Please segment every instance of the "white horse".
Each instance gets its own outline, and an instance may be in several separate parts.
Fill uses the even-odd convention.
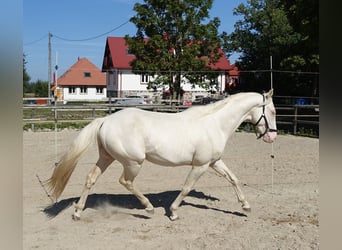
[[[192,165],[191,170],[180,193],[170,207],[171,214],[170,219],[174,220],[178,218],[176,211],[182,201],[187,195],[201,175],[210,167],[226,178],[234,187],[239,203],[240,201],[244,210],[249,211],[250,207],[238,184],[238,180],[221,159],[222,154],[229,138],[243,121],[247,121],[255,124],[257,137],[271,144],[275,139],[277,134],[275,109],[272,101],[273,89],[263,94],[249,92],[232,95],[225,99],[206,106],[193,107],[180,113],[173,114],[152,112],[134,108],[128,108],[102,118],[97,118],[84,128],[73,142],[70,148],[61,158],[47,183],[53,197],[57,199],[63,191],[81,155],[93,141],[97,140],[99,153],[99,157],[96,164],[87,175],[85,186],[78,202],[74,204],[75,208],[73,219],[79,220],[90,190],[98,178],[114,160],[118,160],[123,166],[123,173],[118,181],[135,195],[146,208],[148,212],[153,213],[154,207],[146,197],[132,185],[140,170],[143,162],[147,160],[153,163],[165,166],[171,166]]]

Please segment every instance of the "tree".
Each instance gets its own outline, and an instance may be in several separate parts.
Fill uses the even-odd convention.
[[[295,32],[300,33],[300,39],[297,45],[293,47],[290,54],[289,52],[289,57],[282,61],[282,65],[285,69],[292,70],[298,70],[306,72],[319,72],[319,31],[318,33],[319,25],[319,7],[318,0],[289,0],[287,1],[283,1],[285,11],[286,11],[288,19]],[[311,92],[313,96],[318,96],[318,75],[296,75],[297,82],[300,83],[302,88],[306,88],[307,92]]]
[[[235,23],[235,29],[229,36],[226,45],[226,50],[230,52],[234,51],[242,53],[237,63],[240,70],[266,70],[270,68],[270,55],[273,59],[273,68],[279,70],[295,71],[299,72],[306,71],[318,71],[318,21],[318,8],[317,0],[313,1],[309,0],[248,0],[247,5],[241,4],[234,10],[234,15],[240,15],[244,18]],[[290,95],[308,95],[312,94],[312,80],[316,78],[311,76],[311,80],[305,75],[295,73],[291,75],[277,73],[276,78],[276,88],[277,94]],[[250,90],[264,90],[269,88],[269,73],[247,74],[244,75],[245,85],[245,89]]]
[[[26,55],[24,53],[23,56],[23,94],[30,92],[30,83],[29,83],[31,79],[31,78],[28,74],[26,70],[26,66],[25,66],[27,63],[26,59]]]
[[[137,57],[131,64],[133,72],[139,74],[146,74],[157,78],[149,83],[149,88],[156,89],[161,86],[168,85],[174,99],[178,98],[181,91],[181,81],[183,77],[193,84],[204,84],[201,80],[204,76],[211,79],[216,75],[206,73],[209,69],[208,65],[217,62],[220,57],[219,50],[221,46],[221,40],[218,31],[220,20],[216,17],[209,21],[209,11],[212,6],[213,0],[205,0],[201,1],[195,0],[182,1],[166,0],[144,0],[144,4],[136,3],[133,7],[137,14],[129,20],[136,25],[137,31],[135,37],[125,36],[130,51]],[[209,87],[206,83],[203,87]]]
[[[37,80],[36,82],[32,84],[33,86],[34,92],[36,97],[46,97],[48,94],[48,83],[47,81]]]

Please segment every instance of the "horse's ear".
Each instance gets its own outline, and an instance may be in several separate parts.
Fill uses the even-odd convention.
[[[267,92],[266,96],[268,97],[272,97],[273,95],[273,89],[269,89],[271,90]]]
[[[273,89],[269,90],[267,93],[263,93],[264,99],[264,104],[262,105],[267,105],[271,102],[273,94]]]
[[[266,94],[266,98],[272,97],[273,95],[273,89],[270,89]]]

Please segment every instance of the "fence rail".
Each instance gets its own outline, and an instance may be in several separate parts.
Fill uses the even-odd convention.
[[[288,125],[292,126],[292,133],[297,135],[298,129],[300,125],[310,125],[308,127],[315,130],[318,136],[319,124],[319,105],[300,105],[297,104],[289,106],[280,106],[276,107],[277,115],[277,126],[282,127],[281,125]]]
[[[142,109],[158,112],[180,112],[190,107],[181,105],[172,108],[170,105],[153,104],[139,105],[127,105],[105,104],[98,105],[90,104],[68,106],[70,105],[38,105],[31,104],[23,106],[23,125],[31,124],[31,128],[34,130],[36,124],[53,123],[57,124],[68,123],[87,123],[94,119],[117,111],[129,107],[138,107]],[[276,106],[277,118],[277,125],[278,129],[287,131],[294,134],[298,134],[300,128],[307,127],[316,131],[318,137],[319,119],[319,105],[300,105],[297,104],[293,105],[282,105]]]

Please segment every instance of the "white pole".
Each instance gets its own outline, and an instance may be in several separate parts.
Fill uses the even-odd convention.
[[[49,31],[48,36],[48,99],[49,97],[48,102],[49,106],[51,103],[51,37],[52,35]]]
[[[271,89],[273,89],[273,71],[272,58],[272,54],[270,57],[270,66],[271,80],[270,79],[271,83]]]
[[[271,145],[271,190],[272,196],[274,192],[273,193],[274,188],[273,190],[274,182],[274,147],[272,142]],[[271,89],[273,89],[273,71],[272,58],[272,54],[270,57],[270,79]]]
[[[56,63],[55,68],[56,72],[55,70],[56,85],[56,89],[58,86],[58,81],[57,83],[58,75],[57,77],[58,63],[58,51],[56,51]]]

